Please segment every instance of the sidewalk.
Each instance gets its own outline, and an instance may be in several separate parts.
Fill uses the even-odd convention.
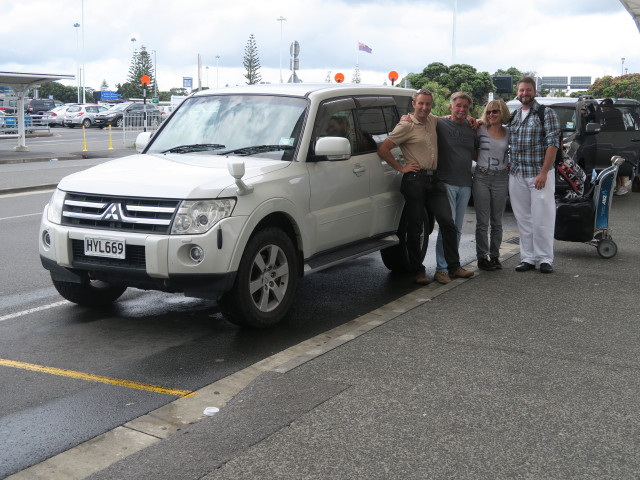
[[[540,479],[632,479],[640,473],[640,341],[636,292],[639,280],[640,194],[615,197],[611,220],[619,254],[608,261],[600,258],[593,247],[578,243],[556,242],[555,274],[513,271],[518,261],[518,245],[503,244],[504,270],[480,273],[472,279],[418,288],[413,293],[321,336],[280,353],[201,390],[194,397],[184,398],[9,478],[13,479],[56,478],[89,478],[93,480],[135,479],[443,479],[535,478]],[[203,415],[204,407],[221,408],[212,418]]]

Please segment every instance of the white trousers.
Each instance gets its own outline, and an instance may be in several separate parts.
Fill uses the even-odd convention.
[[[516,175],[509,175],[509,193],[512,210],[516,219],[520,237],[520,254],[521,262],[526,262],[535,265],[542,263],[552,264],[554,259],[553,248],[556,210],[555,195],[555,174],[553,168],[548,173],[545,187],[538,191],[534,186],[534,177],[524,177]]]

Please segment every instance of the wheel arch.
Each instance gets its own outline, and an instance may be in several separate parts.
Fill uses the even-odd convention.
[[[284,231],[291,240],[297,252],[298,260],[302,267],[304,246],[308,243],[309,239],[299,225],[299,215],[295,206],[289,201],[285,199],[274,199],[275,200],[263,204],[252,212],[243,229],[237,241],[229,266],[230,271],[237,271],[241,260],[247,245],[251,238],[259,231],[267,227],[277,227]]]

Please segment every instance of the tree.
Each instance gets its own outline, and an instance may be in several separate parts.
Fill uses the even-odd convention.
[[[140,51],[134,52],[129,70],[129,74],[127,78],[127,82],[119,87],[117,91],[119,93],[125,98],[142,98],[144,95],[144,89],[140,82],[140,78],[144,75],[148,75],[150,77],[151,81],[150,85],[154,85],[155,79],[153,75],[153,63],[149,54],[144,46],[141,46]]]
[[[109,87],[108,83],[107,82],[104,78],[101,84],[100,89],[102,91],[107,91]]]
[[[597,98],[609,97],[614,98],[628,98],[640,100],[640,74],[635,73],[633,74],[628,74],[617,77],[607,76],[596,79],[587,92]]]
[[[251,34],[246,45],[243,63],[247,73],[244,75],[247,80],[247,85],[253,85],[259,83],[262,79],[259,72],[260,64],[257,47],[254,35]]]
[[[464,64],[456,64],[449,67],[439,62],[434,62],[425,67],[421,74],[409,74],[406,78],[415,89],[424,88],[424,86],[429,84],[443,87],[449,92],[445,95],[446,99],[452,93],[458,91],[464,91],[470,95],[473,99],[474,105],[479,106],[484,104],[487,100],[489,93],[495,90],[492,79],[488,72],[478,72],[474,67]]]
[[[45,83],[39,88],[39,94],[41,98],[47,98],[51,95],[55,99],[67,103],[72,103],[77,102],[78,97],[77,92],[77,86],[65,86],[58,82],[54,81]]]

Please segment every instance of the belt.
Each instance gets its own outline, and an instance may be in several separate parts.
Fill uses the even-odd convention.
[[[421,169],[417,171],[413,173],[415,173],[419,175],[423,175],[430,176],[436,175],[437,171],[438,170],[428,169]]]
[[[481,173],[486,174],[492,175],[505,174],[507,173],[506,169],[489,169],[484,167],[478,166],[476,166],[476,170],[479,170]]]

